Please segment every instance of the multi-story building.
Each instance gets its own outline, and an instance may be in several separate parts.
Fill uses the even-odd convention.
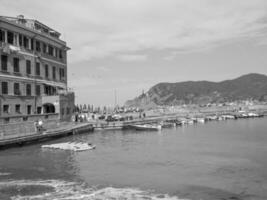
[[[74,110],[74,93],[69,91],[67,84],[67,52],[69,49],[64,41],[60,39],[60,33],[36,20],[23,18],[25,17],[21,15],[17,17],[8,17],[0,16],[0,124],[6,123],[21,122],[41,117],[48,119],[69,120]]]

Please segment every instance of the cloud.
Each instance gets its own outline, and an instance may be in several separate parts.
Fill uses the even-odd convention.
[[[98,66],[96,69],[101,72],[107,72],[111,71],[111,69],[105,66]]]
[[[122,55],[118,55],[117,58],[118,59],[122,61],[128,62],[135,61],[144,61],[148,58],[147,57],[146,55],[127,54],[129,55],[124,54]]]
[[[144,61],[147,56],[139,55],[133,55],[133,53],[144,51],[151,52],[155,51],[176,52],[184,52],[196,50],[200,50],[209,46],[213,47],[229,40],[255,37],[266,38],[267,0],[237,0],[233,1],[217,0],[144,0],[84,0],[76,1],[66,0],[48,1],[23,0],[17,1],[1,0],[1,5],[0,12],[6,15],[14,15],[21,14],[22,9],[25,16],[35,18],[56,29],[62,32],[69,45],[72,49],[69,53],[69,62],[74,63],[79,61],[114,57],[124,61]],[[49,15],[45,12],[40,12],[40,10],[49,11]],[[169,59],[176,54],[170,53]],[[118,55],[119,52],[124,52],[124,55]]]

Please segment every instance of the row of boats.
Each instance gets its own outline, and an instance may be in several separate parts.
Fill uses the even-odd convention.
[[[207,121],[211,121],[215,120],[219,121],[232,119],[247,118],[263,117],[265,115],[256,113],[253,112],[245,113],[240,112],[242,113],[232,114],[210,115],[208,115],[204,117],[190,117],[173,119],[169,119],[159,122],[161,123],[144,124],[140,124],[130,125],[129,128],[134,129],[140,131],[146,130],[157,131],[162,129],[163,128],[168,128],[185,125],[189,124],[202,123],[206,123]]]

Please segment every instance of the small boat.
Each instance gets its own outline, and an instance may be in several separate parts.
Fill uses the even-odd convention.
[[[187,122],[187,124],[191,125],[195,123],[195,120],[193,119],[188,119]]]
[[[163,121],[161,124],[162,128],[169,128],[176,127],[176,123],[175,122],[171,122]]]
[[[42,148],[46,148],[55,149],[65,150],[80,151],[91,150],[96,148],[96,146],[89,143],[75,142],[69,142],[65,143],[59,143],[47,145],[42,145]]]
[[[211,116],[207,116],[206,119],[210,121],[215,120],[217,120],[219,118],[215,115],[209,115]]]
[[[250,111],[247,115],[249,116],[247,117],[259,117],[259,114],[251,112]]]
[[[183,119],[180,121],[182,125],[184,125],[188,123],[187,120]]]
[[[165,123],[165,122],[173,124],[173,126],[178,126],[182,125],[181,121],[177,119],[168,119],[162,122]],[[162,126],[162,128],[163,128],[163,127]]]
[[[196,119],[198,123],[205,123],[206,121],[206,119],[204,118],[198,118]]]
[[[150,124],[146,124],[142,125],[132,125],[130,126],[136,130],[140,130],[144,131],[142,130],[156,131],[161,130],[162,126],[157,124],[156,125]]]

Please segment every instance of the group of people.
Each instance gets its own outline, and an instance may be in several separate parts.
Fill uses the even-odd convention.
[[[95,119],[95,115],[94,114],[90,116],[88,113],[74,113],[76,114],[72,116],[72,121],[75,122],[85,122],[90,120],[91,119],[95,120],[93,119]]]

